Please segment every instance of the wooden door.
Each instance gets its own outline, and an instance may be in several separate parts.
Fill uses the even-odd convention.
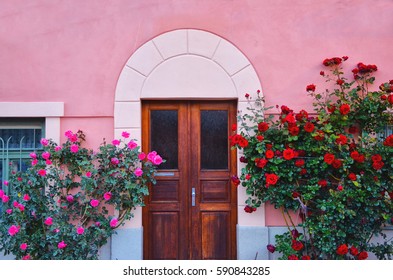
[[[143,124],[142,128],[143,142],[143,148],[145,152],[156,150],[166,161],[159,169],[156,177],[157,181],[156,185],[151,186],[143,208],[144,248],[144,259],[236,259],[236,251],[237,191],[235,187],[231,186],[230,176],[236,173],[236,152],[230,150],[228,139],[232,123],[236,123],[236,101],[216,101],[212,102],[190,101],[144,101],[142,113]]]

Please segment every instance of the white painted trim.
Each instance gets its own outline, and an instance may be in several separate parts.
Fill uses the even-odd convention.
[[[59,117],[64,116],[64,102],[0,102],[0,116],[3,117]]]

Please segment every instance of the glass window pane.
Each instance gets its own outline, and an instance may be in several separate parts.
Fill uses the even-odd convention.
[[[3,139],[6,148],[11,149],[9,150],[30,149],[41,148],[40,140],[42,137],[42,129],[34,129],[36,128],[28,129],[15,129],[12,128],[8,129],[0,129],[0,138]]]
[[[178,169],[178,110],[152,110],[150,114],[150,134],[151,150],[156,152],[161,155],[162,158],[166,160],[166,162],[160,165],[158,169]]]
[[[201,113],[201,169],[228,169],[228,112],[224,110],[202,110]]]

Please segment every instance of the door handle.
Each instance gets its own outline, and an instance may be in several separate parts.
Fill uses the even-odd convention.
[[[192,207],[195,207],[195,202],[196,204],[195,199],[196,195],[195,188],[192,188],[191,197],[192,195]]]

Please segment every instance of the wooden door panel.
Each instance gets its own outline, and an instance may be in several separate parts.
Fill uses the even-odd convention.
[[[159,180],[153,187],[152,185],[152,190],[150,198],[150,203],[176,202],[180,202],[179,182],[178,180],[174,181],[169,181]]]
[[[161,260],[167,259],[168,260],[172,260],[179,259],[179,212],[150,212],[149,218],[150,222],[150,227],[149,237],[151,246],[150,247],[150,254],[152,259]]]
[[[202,259],[229,259],[231,255],[227,253],[231,250],[229,242],[230,236],[229,237],[230,231],[230,217],[229,219],[230,214],[227,212],[201,212],[202,236]]]
[[[231,186],[229,180],[225,180],[217,181],[219,180],[209,181],[201,180],[201,203],[207,203],[226,202],[230,202],[230,198],[231,198],[230,194],[231,192],[230,188]]]

